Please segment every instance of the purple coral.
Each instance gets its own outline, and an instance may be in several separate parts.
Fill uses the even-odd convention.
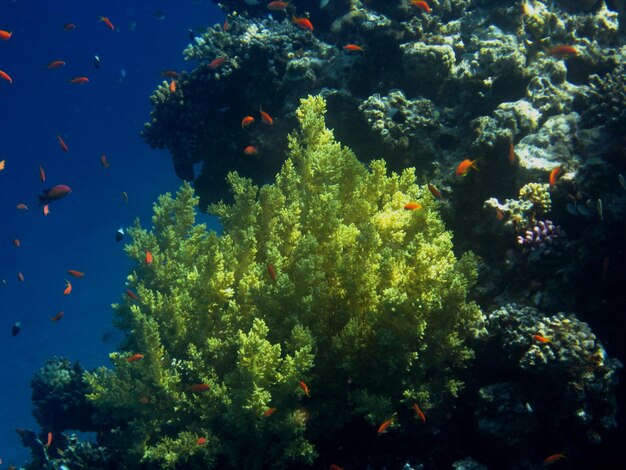
[[[560,235],[560,227],[554,225],[552,221],[548,220],[543,221],[538,221],[536,225],[530,229],[526,230],[524,234],[517,237],[517,244],[532,251],[536,250],[540,250],[545,253],[549,253],[549,247],[553,245],[558,239]]]

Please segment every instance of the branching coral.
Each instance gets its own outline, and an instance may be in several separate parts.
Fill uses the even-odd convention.
[[[325,100],[311,97],[303,101],[296,114],[302,131],[289,136],[289,156],[273,184],[260,187],[232,172],[228,177],[234,194],[234,204],[217,203],[208,209],[220,217],[225,229],[220,236],[195,223],[196,199],[190,186],[185,184],[175,199],[163,195],[155,207],[151,233],[136,223],[127,253],[140,263],[128,278],[130,286],[138,295],[138,301],[129,297],[116,308],[117,325],[128,333],[122,351],[110,354],[115,370],[101,369],[88,376],[91,400],[116,423],[106,437],[110,445],[126,453],[129,464],[151,463],[167,469],[203,465],[230,465],[237,468],[279,467],[291,463],[311,463],[316,456],[315,444],[331,435],[336,442],[346,438],[347,426],[360,426],[374,437],[377,424],[393,415],[410,417],[415,401],[429,414],[443,410],[462,385],[458,371],[473,355],[464,341],[481,333],[483,317],[477,304],[465,301],[468,288],[477,278],[473,256],[454,257],[451,236],[445,229],[430,191],[417,185],[413,168],[389,177],[382,159],[364,167],[349,149],[341,147],[324,124]],[[422,208],[411,211],[403,209],[408,201],[420,202]],[[135,352],[145,355],[142,360],[127,362]],[[155,260],[148,266],[144,261],[148,249]],[[310,396],[306,396],[301,381],[309,386]],[[197,446],[198,436],[207,441]]]

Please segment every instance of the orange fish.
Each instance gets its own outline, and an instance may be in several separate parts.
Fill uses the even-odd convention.
[[[5,72],[4,71],[0,70],[0,77],[11,84],[13,83],[13,81],[11,77]]]
[[[151,265],[153,261],[153,256],[151,252],[150,251],[146,251],[145,256],[145,262],[147,265]]]
[[[74,30],[76,27],[76,25],[72,23],[67,23],[63,25],[63,30],[68,31]]]
[[[411,210],[421,209],[422,207],[422,205],[416,202],[410,201],[412,202],[407,202],[404,206],[404,210]]]
[[[225,62],[226,61],[226,57],[220,56],[211,61],[208,65],[209,68],[214,69],[221,67]]]
[[[510,165],[514,165],[516,162],[516,157],[513,144],[512,142],[510,143],[508,159]]]
[[[272,117],[266,112],[262,110],[262,108],[261,107],[259,111],[260,113],[261,119],[263,123],[269,125],[273,125],[274,122]]]
[[[0,163],[0,171],[4,170],[6,165],[6,161],[5,160],[1,160]]]
[[[179,77],[179,73],[173,70],[163,70],[160,75],[163,77],[174,79],[178,79]]]
[[[51,432],[48,432],[47,439],[47,443],[46,441],[45,447],[49,448],[52,442],[53,436]]]
[[[103,153],[100,157],[100,161],[101,165],[105,168],[109,168],[110,167],[110,163],[109,165],[106,154]]]
[[[39,177],[41,182],[45,182],[46,181],[46,177],[45,172],[42,166],[40,164],[39,169]]]
[[[416,414],[416,418],[420,419],[423,422],[421,423],[425,423],[426,419],[426,417],[424,413],[422,411],[417,403],[414,403],[412,407]]]
[[[210,385],[205,383],[201,383],[197,384],[189,385],[188,390],[192,392],[205,392],[209,390],[210,389]]]
[[[45,66],[45,67],[49,69],[56,69],[65,66],[66,64],[64,61],[60,60],[54,60],[50,62]]]
[[[127,289],[126,292],[127,296],[134,300],[139,300],[139,296],[129,289]]]
[[[244,153],[247,155],[254,155],[258,154],[258,150],[255,146],[249,145],[251,146],[247,146],[244,150]]]
[[[284,11],[289,7],[289,3],[287,2],[277,0],[269,3],[268,2],[267,8],[272,11]]]
[[[64,315],[64,311],[61,311],[55,315],[49,319],[53,322],[58,322]]]
[[[84,277],[85,274],[86,273],[75,270],[68,270],[67,272],[72,276],[76,278],[80,278]]]
[[[14,239],[12,243],[13,243],[14,246],[18,247],[22,244],[21,243],[19,239]]]
[[[272,264],[268,264],[267,266],[267,270],[270,277],[275,283],[277,276],[277,275],[276,271]]]
[[[138,361],[144,358],[144,355],[140,354],[141,353],[137,353],[127,358],[126,359],[127,362],[130,363]]]
[[[306,396],[310,398],[309,390],[307,385],[304,381],[300,381],[299,383],[299,387],[303,390]]]
[[[28,206],[26,204],[22,203],[21,203],[16,206],[16,208],[19,210],[29,210]]]
[[[536,334],[537,335],[533,335],[533,339],[534,339],[539,342],[544,344],[548,343],[552,343],[550,339],[540,335]]]
[[[66,281],[66,286],[64,290],[63,291],[63,295],[65,296],[69,295],[72,291],[72,287],[71,283],[67,280]]]
[[[57,135],[57,139],[60,147],[64,152],[68,152],[69,150],[69,148],[62,137],[59,135]]]
[[[45,216],[49,215],[50,211],[49,206],[48,204],[45,204],[42,209],[44,216]]]
[[[392,417],[382,422],[377,431],[377,435],[379,436],[386,432],[389,427],[394,421],[395,417]]]
[[[98,21],[100,21],[104,23],[110,30],[114,31],[115,29],[114,25],[112,23],[108,18],[104,16],[100,16]]]
[[[5,41],[10,39],[12,36],[12,32],[9,32],[4,30],[0,30],[0,40],[1,40]]]
[[[431,194],[437,199],[442,200],[442,195],[440,191],[433,185],[429,183],[428,182],[427,186]]]
[[[169,85],[169,89],[170,93],[175,93],[177,88],[177,83],[175,80],[171,80],[170,84]]]
[[[242,119],[241,123],[241,127],[243,128],[247,127],[255,121],[255,119],[251,116],[246,116]]]
[[[299,28],[305,30],[312,31],[315,29],[314,28],[311,22],[308,18],[292,16],[292,23],[293,23]]]
[[[205,437],[198,437],[197,441],[196,442],[197,445],[202,445],[206,444],[207,440]]]
[[[277,408],[273,407],[272,407],[270,408],[269,408],[263,412],[263,417],[268,417],[272,415],[276,412]]]
[[[144,395],[138,399],[139,404],[145,405],[149,403],[149,397],[148,397]]]
[[[417,7],[422,10],[426,13],[431,13],[431,10],[427,2],[423,0],[411,0],[412,5]]]
[[[341,467],[335,464],[331,464],[329,467],[329,470],[343,470],[343,467]]]
[[[543,461],[544,464],[551,464],[559,460],[566,458],[565,454],[566,453],[562,452],[560,453],[551,455],[545,458]]]
[[[223,31],[227,31],[230,30],[230,24],[228,20],[228,18],[226,18],[222,26]]]
[[[24,282],[25,279],[24,275],[20,272],[18,272],[18,279],[20,282]]]
[[[572,46],[568,45],[559,45],[550,49],[548,52],[551,55],[558,58],[566,58],[573,55],[576,55],[580,52]]]
[[[89,81],[88,77],[82,76],[77,76],[73,78],[69,80],[68,79],[68,83],[82,85],[88,83]]]
[[[458,176],[464,176],[469,172],[471,168],[478,170],[477,166],[474,163],[480,159],[471,160],[469,159],[465,159],[458,165],[455,171],[455,175]]]
[[[557,166],[551,170],[549,177],[549,182],[550,186],[555,186],[560,175],[562,169],[561,166]]]
[[[351,44],[351,43],[343,46],[343,50],[344,50],[348,52],[362,52],[364,51],[363,47],[356,44]]]

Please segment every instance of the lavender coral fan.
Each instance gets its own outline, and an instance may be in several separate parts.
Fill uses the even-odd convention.
[[[542,253],[546,254],[550,253],[551,248],[559,239],[561,234],[560,227],[554,225],[552,221],[548,220],[543,221],[538,221],[536,225],[528,230],[526,230],[524,234],[517,237],[517,244],[532,251],[538,250]]]

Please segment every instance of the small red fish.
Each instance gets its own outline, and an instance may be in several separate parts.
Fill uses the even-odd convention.
[[[112,23],[109,19],[109,18],[104,16],[100,16],[98,21],[103,22],[110,30],[114,31],[115,29],[114,25]]]
[[[311,33],[314,29],[314,28],[311,22],[308,18],[292,16],[292,23],[294,23],[297,27],[301,29],[311,31]]]
[[[59,200],[70,194],[72,190],[69,186],[61,184],[62,185],[57,185],[50,189],[44,190],[42,195],[37,196],[40,204],[47,204],[51,202]]]
[[[539,342],[544,344],[549,343],[551,343],[551,341],[549,338],[536,334],[537,335],[533,335],[533,339]]]
[[[45,447],[49,448],[52,442],[53,437],[52,432],[48,432],[47,437],[47,441],[45,445]]]
[[[559,45],[550,49],[548,52],[550,55],[561,59],[566,58],[570,56],[576,55],[580,52],[572,46],[568,45]]]
[[[473,160],[467,159],[465,159],[458,165],[455,171],[455,175],[458,176],[465,176],[469,172],[471,168],[478,170],[477,166],[475,164],[478,159]]]
[[[45,182],[46,181],[46,177],[45,172],[42,166],[40,164],[39,169],[39,177],[41,182]]]
[[[329,470],[343,470],[343,467],[341,467],[335,464],[331,464],[329,467]]]
[[[84,277],[85,274],[86,273],[75,270],[68,270],[67,272],[72,276],[76,278],[80,278]]]
[[[549,182],[550,186],[555,186],[560,175],[562,169],[561,166],[557,166],[551,170],[549,177]]]
[[[0,30],[0,40],[6,41],[9,40],[12,36],[12,32],[9,32],[4,30]]]
[[[502,210],[498,208],[496,208],[496,216],[498,220],[503,220],[504,216],[504,214]]]
[[[139,403],[143,405],[144,405],[148,404],[150,400],[148,396],[142,395],[138,400]]]
[[[433,196],[434,197],[439,200],[442,200],[442,195],[440,191],[433,185],[430,183],[428,183],[427,186],[430,192]]]
[[[226,57],[220,56],[211,61],[208,65],[209,68],[214,69],[221,67],[225,62],[226,61]]]
[[[132,300],[136,300],[137,302],[139,300],[139,296],[129,289],[128,290],[127,288],[126,293]]]
[[[15,247],[20,247],[21,243],[19,239],[14,239],[13,242],[12,242]]]
[[[263,412],[263,417],[268,417],[272,415],[276,412],[277,408],[273,407],[272,407],[270,408],[269,408]]]
[[[66,286],[64,290],[63,291],[63,295],[65,296],[69,295],[72,291],[72,287],[71,283],[67,280],[66,281]]]
[[[416,414],[416,418],[420,419],[423,422],[421,423],[425,423],[426,419],[426,417],[424,413],[422,411],[417,403],[414,403],[412,407]]]
[[[45,67],[49,69],[57,69],[66,65],[66,64],[64,61],[60,60],[54,60],[50,62],[45,66]]]
[[[513,144],[512,142],[510,143],[508,159],[510,165],[514,165],[516,162],[516,157]]]
[[[18,204],[17,204],[16,208],[19,210],[29,210],[28,206],[26,204],[22,203]]]
[[[273,282],[274,281],[275,283],[277,276],[276,271],[272,264],[268,264],[267,266],[267,270],[269,275]]]
[[[302,389],[306,396],[310,398],[309,389],[307,385],[304,381],[300,381],[299,383],[299,387]]]
[[[241,123],[241,127],[243,128],[247,127],[255,121],[254,117],[250,116],[246,116],[242,119]]]
[[[62,150],[62,151],[67,152],[69,151],[69,147],[68,146],[64,140],[60,135],[57,135],[57,139],[60,147]]]
[[[416,202],[410,201],[412,202],[407,202],[404,206],[404,210],[411,210],[421,209],[422,207],[422,205]]]
[[[544,464],[551,464],[559,460],[566,458],[565,454],[566,453],[562,452],[560,453],[551,455],[545,458],[543,461]]]
[[[261,107],[259,111],[260,113],[261,119],[263,123],[269,125],[273,125],[274,122],[272,117],[266,112],[262,110],[262,108]]]
[[[344,50],[348,52],[362,52],[364,51],[363,47],[356,44],[351,44],[351,43],[343,46],[343,50]]]
[[[249,145],[251,146],[247,146],[244,150],[244,153],[247,155],[254,155],[258,154],[258,150],[255,146]]]
[[[82,85],[88,83],[89,81],[88,77],[82,76],[77,76],[73,78],[69,80],[68,79],[68,83],[73,84],[77,84]]]
[[[272,1],[268,3],[267,8],[272,11],[284,11],[289,7],[289,3],[284,1],[276,0],[277,1]]]
[[[43,215],[45,216],[49,215],[50,211],[49,206],[48,204],[44,204],[43,208],[42,209]]]
[[[106,154],[103,153],[100,157],[100,161],[101,165],[105,168],[109,168],[110,167],[110,163],[109,165]]]
[[[174,79],[178,79],[179,77],[179,73],[173,70],[163,70],[160,75],[163,77]]]
[[[175,93],[177,88],[177,83],[175,80],[171,80],[170,84],[169,85],[169,89],[170,93]]]
[[[18,272],[18,279],[20,282],[24,282],[25,279],[24,275],[20,272]]]
[[[206,444],[207,440],[205,437],[198,437],[197,441],[196,442],[197,445],[202,445]]]
[[[150,251],[146,251],[145,256],[145,262],[148,266],[152,264],[153,260],[153,256],[151,252]]]
[[[127,362],[130,363],[138,361],[144,358],[144,355],[139,353],[137,353],[127,358],[126,359]]]
[[[1,160],[0,163],[0,171],[4,170],[6,165],[6,161],[5,160]]]
[[[222,26],[222,30],[225,31],[231,30],[230,29],[230,24],[228,20],[228,18],[226,18]]]
[[[55,315],[49,319],[53,322],[58,322],[64,315],[64,311],[61,311]]]
[[[4,79],[6,81],[10,84],[14,83],[13,82],[12,78],[5,72],[1,70],[0,71],[0,78]]]
[[[63,30],[66,31],[70,31],[75,29],[76,27],[76,25],[72,23],[66,23],[65,25],[64,23]]]
[[[386,432],[389,427],[394,421],[395,417],[392,417],[382,422],[377,431],[377,435],[379,436]]]
[[[431,13],[431,10],[427,2],[423,0],[411,0],[412,5],[417,7],[422,10],[426,13]]]
[[[189,391],[198,393],[207,391],[210,389],[210,385],[205,383],[201,383],[197,384],[189,385],[188,389]]]

